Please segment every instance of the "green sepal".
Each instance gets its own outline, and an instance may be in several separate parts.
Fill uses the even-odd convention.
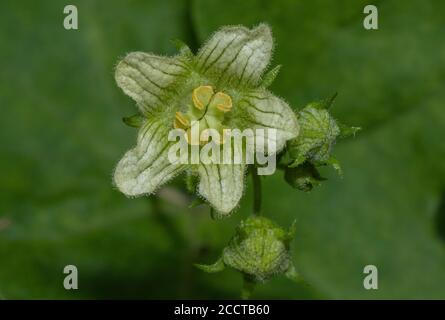
[[[146,119],[145,117],[140,114],[136,114],[128,117],[123,117],[122,120],[125,124],[131,127],[138,128],[142,126]]]
[[[355,136],[355,134],[361,130],[361,127],[353,127],[345,125],[337,121],[337,124],[340,130],[339,138],[343,139],[347,138],[351,136]]]
[[[331,156],[326,162],[327,165],[331,165],[341,178],[342,176],[343,178],[343,172],[339,161],[335,158]]]
[[[197,197],[190,203],[191,204],[187,207],[189,208],[191,208],[189,209],[194,208],[201,205],[206,204],[205,200],[201,199],[203,198]]]
[[[225,265],[222,258],[219,258],[215,263],[210,265],[198,264],[194,264],[197,268],[207,273],[215,273],[223,271],[225,269]]]
[[[286,277],[296,283],[302,283],[303,281],[302,277],[300,276],[295,267],[293,263],[291,263],[288,269],[284,274]]]
[[[285,169],[285,179],[288,184],[294,188],[302,191],[309,192],[315,187],[321,184],[322,181],[327,180],[322,177],[316,168],[312,163],[308,162],[304,162],[304,163],[295,167],[289,167]]]
[[[276,66],[265,74],[261,83],[260,86],[264,88],[268,88],[273,82],[277,76],[281,68],[281,65],[278,65]]]
[[[297,158],[293,160],[294,161],[287,166],[290,168],[295,168],[302,164],[302,163],[306,161],[306,157],[302,154],[297,157]]]
[[[297,225],[297,220],[295,219],[292,223],[288,230],[287,235],[288,241],[290,242],[295,237]]]
[[[186,43],[179,39],[172,39],[171,41],[179,51],[181,55],[188,57],[194,56],[191,50]]]
[[[312,107],[318,109],[325,109],[325,110],[329,109],[332,105],[338,94],[336,91],[331,97],[318,101],[309,103],[306,107]]]

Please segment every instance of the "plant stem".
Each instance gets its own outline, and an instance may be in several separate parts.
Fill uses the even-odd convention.
[[[253,208],[253,214],[256,215],[261,215],[262,195],[261,183],[261,179],[257,172],[256,168],[252,166],[251,170],[253,186],[254,197]]]
[[[246,300],[248,300],[250,297],[255,287],[255,282],[248,278],[249,277],[244,276],[243,279],[243,287],[241,291],[241,299]]]

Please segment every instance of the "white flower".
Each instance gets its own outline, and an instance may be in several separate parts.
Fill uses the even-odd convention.
[[[275,74],[274,70],[262,82],[262,76],[271,58],[273,41],[270,28],[264,23],[251,30],[241,26],[222,27],[194,56],[186,46],[175,57],[164,57],[141,52],[130,53],[117,65],[115,77],[118,85],[124,92],[135,100],[143,119],[138,136],[136,147],[128,151],[117,165],[114,175],[114,181],[119,190],[130,197],[154,193],[162,185],[184,170],[190,173],[200,175],[197,190],[220,214],[227,215],[236,207],[243,193],[246,164],[193,164],[170,163],[167,152],[172,143],[168,141],[168,132],[174,128],[180,128],[189,132],[191,121],[198,121],[201,129],[211,128],[220,131],[224,128],[252,129],[271,128],[277,130],[276,143],[277,153],[283,148],[287,140],[297,137],[299,129],[296,117],[288,104],[265,89]]]

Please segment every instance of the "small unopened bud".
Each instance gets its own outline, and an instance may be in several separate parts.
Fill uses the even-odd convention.
[[[231,267],[243,273],[249,279],[256,282],[263,282],[277,274],[295,275],[295,269],[292,264],[289,246],[295,232],[295,224],[289,230],[285,230],[275,224],[267,218],[254,216],[242,221],[238,227],[235,234],[230,241],[228,245],[223,251],[221,258],[214,265],[196,265],[202,270],[208,272],[217,272],[223,270],[225,266]]]
[[[290,161],[288,165],[291,169],[303,166],[296,171],[287,171],[287,182],[292,177],[292,186],[303,189],[310,188],[320,180],[306,164],[307,162],[313,167],[330,164],[341,174],[340,164],[331,154],[333,146],[339,138],[345,138],[353,135],[361,129],[358,127],[350,127],[340,123],[332,117],[328,110],[331,106],[336,96],[335,95],[330,98],[317,102],[310,103],[297,114],[298,120],[300,127],[300,134],[296,139],[290,140],[287,144]],[[297,182],[294,177],[298,178]],[[303,186],[307,183],[307,187]]]
[[[300,126],[300,134],[298,138],[290,141],[288,145],[291,158],[295,161],[289,166],[295,167],[307,160],[317,165],[325,162],[330,158],[331,150],[336,141],[336,139],[340,133],[340,130],[336,122],[327,110],[313,107],[309,105],[298,113],[298,119]]]
[[[306,192],[311,191],[315,187],[319,185],[322,181],[327,180],[322,177],[315,166],[309,162],[305,162],[298,166],[293,168],[289,167],[285,168],[285,179],[288,184],[297,189]]]

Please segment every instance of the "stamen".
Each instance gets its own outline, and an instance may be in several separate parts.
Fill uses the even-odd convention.
[[[222,92],[219,92],[214,95],[212,102],[216,107],[218,109],[224,112],[227,112],[231,110],[232,108],[232,100],[230,96]]]
[[[210,101],[212,97],[214,92],[212,87],[210,86],[201,86],[193,90],[192,98],[194,105],[194,106],[200,110],[202,110],[207,106]]]
[[[174,128],[179,129],[185,129],[189,127],[190,125],[190,121],[189,121],[187,116],[182,114],[181,112],[176,112],[174,123]]]
[[[208,129],[213,129],[221,133],[222,127],[222,123],[224,120],[224,113],[231,111],[232,107],[232,100],[230,96],[222,92],[218,92],[215,94],[212,86],[199,86],[192,91],[192,98],[193,104],[185,115],[180,112],[176,112],[174,123],[174,127],[177,129],[182,129],[186,130],[185,137],[188,143],[192,145],[203,145],[209,142],[210,138],[209,132],[202,131]],[[212,136],[212,140],[218,144],[224,144],[225,139],[224,135]],[[199,135],[196,137],[192,137],[192,132]],[[198,113],[196,109],[201,110]],[[196,124],[198,127],[194,128]]]

